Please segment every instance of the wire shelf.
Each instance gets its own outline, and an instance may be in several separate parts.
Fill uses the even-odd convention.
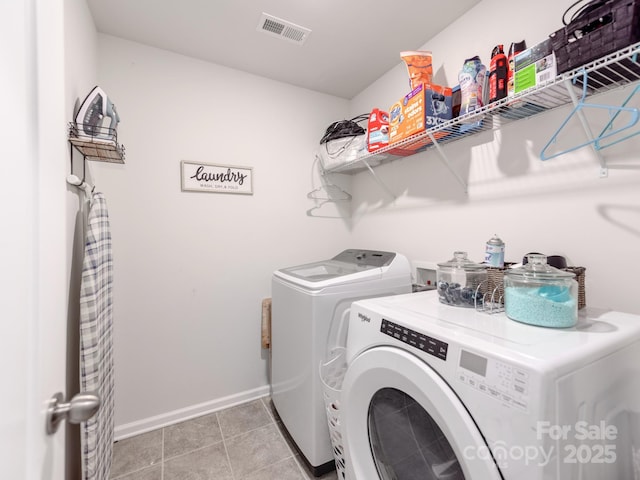
[[[117,133],[115,129],[107,127],[99,127],[71,122],[69,124],[69,140],[72,145],[81,152],[86,159],[96,161],[124,164],[125,151],[125,147],[117,143]]]
[[[324,173],[356,173],[384,163],[411,155],[438,145],[444,145],[486,131],[496,130],[512,122],[528,118],[549,110],[572,103],[571,89],[581,93],[586,71],[587,83],[586,91],[588,96],[602,93],[625,86],[640,80],[640,64],[635,61],[640,49],[639,42],[569,72],[561,74],[541,85],[536,86],[519,93],[514,96],[491,103],[472,113],[463,115],[371,153],[363,155],[349,162],[326,169]],[[399,149],[405,150],[403,154],[398,154]],[[414,148],[415,152],[406,152]]]

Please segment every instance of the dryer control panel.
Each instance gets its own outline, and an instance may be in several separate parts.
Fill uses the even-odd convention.
[[[355,264],[363,266],[378,267],[383,267],[389,265],[397,255],[392,252],[365,250],[358,250],[350,249],[344,251],[332,258],[332,260],[351,264]]]
[[[390,336],[443,360],[447,359],[448,344],[444,342],[385,319],[383,318],[381,322],[381,326],[380,331],[385,334]]]
[[[528,411],[529,383],[529,373],[520,367],[480,355],[461,348],[457,376],[458,380],[479,391],[505,404],[524,411]]]

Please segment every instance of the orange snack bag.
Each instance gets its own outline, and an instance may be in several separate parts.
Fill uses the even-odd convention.
[[[421,84],[431,84],[432,82],[433,69],[432,64],[432,55],[430,51],[404,51],[399,54],[406,64],[410,82],[411,91]]]

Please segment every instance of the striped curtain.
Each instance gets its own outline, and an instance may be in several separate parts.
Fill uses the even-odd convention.
[[[113,408],[114,404],[114,382],[112,344],[112,297],[113,265],[111,249],[111,238],[106,200],[102,193],[94,193],[92,199],[87,224],[80,299],[80,391],[97,393],[101,400],[101,405],[97,413],[90,419],[81,425],[82,469],[82,480],[108,480],[110,471],[114,428]]]

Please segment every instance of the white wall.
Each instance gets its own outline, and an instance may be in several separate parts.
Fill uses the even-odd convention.
[[[92,165],[97,188],[105,193],[110,211],[114,258],[114,308],[117,436],[123,436],[268,392],[268,353],[260,347],[261,300],[270,296],[271,274],[275,269],[329,257],[350,245],[348,225],[342,218],[310,218],[305,212],[315,204],[305,197],[313,185],[314,150],[328,124],[347,113],[345,101],[109,36],[98,35],[99,83],[113,100],[121,117],[117,135],[126,148],[125,165],[98,163]],[[253,167],[254,192],[252,196],[180,192],[180,160]]]
[[[353,177],[353,244],[400,250],[413,260],[444,261],[450,259],[454,250],[465,250],[473,260],[482,261],[485,242],[496,232],[506,243],[506,260],[519,262],[525,253],[533,251],[565,255],[572,265],[586,267],[586,288],[587,304],[640,314],[640,305],[636,299],[636,271],[640,264],[640,162],[637,154],[640,143],[638,137],[602,151],[611,166],[608,178],[599,178],[599,162],[587,148],[544,162],[539,159],[540,151],[572,108],[566,107],[509,125],[494,133],[486,133],[443,147],[452,166],[469,183],[468,195],[443,164],[434,149],[377,168],[378,177],[397,195],[395,200],[379,188],[367,172]],[[541,1],[527,11],[526,21],[509,22],[514,3],[495,0],[484,1],[422,47],[433,52],[436,84],[457,85],[457,74],[465,59],[478,54],[487,66],[493,45],[525,39],[530,47],[561,26],[561,17],[568,2]],[[408,78],[401,63],[354,99],[350,106],[351,114],[367,112],[376,107],[385,108],[408,92]],[[579,143],[585,140],[583,132],[572,126],[562,139]],[[628,91],[593,100],[599,103],[620,102]],[[630,106],[639,106],[637,98]]]
[[[64,71],[65,81],[64,90],[65,121],[72,121],[80,103],[97,82],[96,53],[97,35],[95,26],[85,0],[64,0]],[[79,306],[80,288],[84,250],[84,224],[83,217],[86,213],[86,204],[83,200],[82,193],[78,188],[64,183],[66,187],[66,221],[65,225],[67,278],[66,284],[67,288],[67,369],[66,398],[70,398],[79,391]],[[65,422],[64,427],[67,431],[66,466],[68,478],[77,478],[80,474],[80,437],[79,426]],[[61,170],[56,174],[57,182],[62,183],[72,169],[75,174],[82,176],[83,166],[83,157],[68,143],[69,154],[64,158]],[[86,179],[91,182],[91,162],[87,162]],[[57,125],[54,131],[62,132],[65,125]],[[70,155],[73,155],[73,167]]]
[[[432,150],[379,167],[376,172],[398,197],[389,197],[366,172],[337,180],[352,185],[352,218],[331,204],[313,212],[330,218],[311,218],[306,211],[315,205],[305,195],[319,184],[312,160],[319,139],[330,122],[390,105],[408,91],[408,79],[401,63],[350,102],[326,96],[105,35],[97,35],[98,81],[115,103],[122,119],[118,135],[126,147],[126,165],[95,163],[90,166],[98,190],[105,192],[110,210],[115,264],[116,434],[119,438],[261,395],[268,391],[268,353],[260,348],[261,300],[270,296],[270,279],[274,269],[328,257],[347,247],[398,250],[413,260],[447,261],[456,249],[466,249],[474,260],[482,259],[485,241],[496,232],[507,242],[507,260],[518,260],[530,250],[567,255],[572,264],[587,267],[587,303],[640,313],[631,296],[639,256],[640,208],[636,139],[605,151],[616,166],[605,180],[598,178],[598,165],[592,154],[582,151],[544,163],[536,155],[568,111],[555,111],[444,147],[452,165],[470,185],[467,195]],[[492,46],[525,38],[532,46],[558,27],[565,7],[547,0],[528,13],[526,22],[510,22],[512,3],[486,0],[424,46],[434,52],[435,82],[454,86],[462,61],[478,52],[487,64]],[[180,160],[254,167],[254,196],[180,192]]]
[[[97,32],[85,0],[65,0],[64,11],[65,59],[64,64],[65,86],[65,119],[69,122],[73,120],[79,105],[97,82],[96,54]],[[78,353],[79,289],[82,270],[82,262],[84,247],[84,223],[82,218],[86,213],[86,206],[80,189],[65,183],[67,192],[66,199],[66,236],[69,295],[69,361],[75,363],[69,373],[71,378],[67,388],[77,388],[78,382],[77,362]],[[73,173],[82,178],[84,166],[83,156],[68,143],[69,154],[64,163],[64,170],[60,170],[60,181],[64,181],[68,174]],[[86,180],[91,182],[91,162],[86,162]],[[67,125],[60,125],[57,130],[66,129]]]

